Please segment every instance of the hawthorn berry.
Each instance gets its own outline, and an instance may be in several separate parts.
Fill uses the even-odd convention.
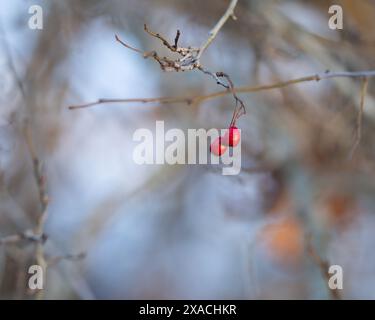
[[[217,156],[221,156],[222,155],[226,152],[227,148],[222,142],[222,137],[218,137],[211,143],[210,148],[210,152]]]
[[[235,126],[231,126],[226,132],[223,138],[222,143],[228,146],[233,147],[237,146],[240,141],[240,130]]]

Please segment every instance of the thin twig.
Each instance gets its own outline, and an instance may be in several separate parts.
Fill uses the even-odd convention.
[[[158,62],[160,66],[163,71],[169,71],[170,69],[174,69],[174,62],[169,60],[165,58],[160,58],[155,51],[146,52],[131,46],[122,41],[117,34],[115,37],[116,41],[127,48],[136,52],[140,54],[146,59],[150,57],[151,57],[156,61]]]
[[[375,77],[375,70],[369,70],[371,71],[353,72],[334,72],[317,74],[285,81],[273,83],[273,84],[253,86],[245,86],[233,88],[236,93],[251,93],[283,88],[300,83],[324,80],[328,79],[345,77],[346,78],[371,77]],[[70,110],[90,107],[101,104],[108,103],[132,103],[136,102],[145,103],[158,103],[162,104],[181,103],[191,104],[205,101],[231,94],[231,91],[226,90],[216,92],[206,95],[201,95],[193,97],[167,97],[145,98],[119,99],[100,99],[94,102],[79,105],[69,106]]]
[[[69,254],[62,256],[56,256],[48,259],[47,263],[49,268],[50,267],[54,266],[57,264],[61,261],[66,260],[72,261],[76,261],[84,259],[86,257],[86,253],[82,252],[83,253],[75,254]]]
[[[226,88],[227,89],[231,88],[230,87],[222,82],[219,78],[216,73],[211,72],[205,69],[201,66],[199,66],[198,69],[204,73],[210,75],[214,80],[215,78],[215,80],[217,84],[222,86]]]
[[[323,260],[311,243],[311,237],[308,237],[307,242],[307,251],[312,259],[319,268],[322,275],[327,284],[327,288],[330,295],[332,299],[337,300],[341,299],[341,295],[339,291],[337,289],[335,290],[328,288],[328,283],[330,279],[330,276],[328,272],[330,266],[328,261],[327,260]]]
[[[192,99],[188,98],[175,97],[158,97],[156,98],[146,98],[136,99],[138,98],[132,99],[100,99],[94,102],[91,102],[86,104],[70,106],[69,107],[70,110],[85,108],[91,107],[96,105],[108,103],[144,103],[142,104],[151,103],[171,104],[174,103],[183,103],[190,104],[192,103]]]
[[[179,30],[178,33],[178,38],[176,35],[175,42],[175,46],[172,45],[164,38],[158,33],[155,33],[149,30],[146,24],[144,24],[144,28],[145,32],[154,37],[160,40],[168,49],[172,51],[176,51],[177,47],[176,42],[176,38],[178,41],[179,34]]]
[[[349,156],[349,160],[351,160],[352,159],[356,149],[359,146],[362,134],[362,123],[364,107],[366,93],[367,91],[369,79],[368,77],[364,77],[362,83],[360,98],[360,104],[358,113],[357,118],[357,127],[355,140],[350,152]]]
[[[218,77],[225,77],[229,85],[229,88],[236,102],[235,108],[233,114],[229,127],[235,126],[236,122],[242,115],[246,114],[246,111],[245,106],[243,102],[237,95],[234,89],[234,86],[232,81],[228,75],[222,72],[217,72],[216,75]],[[240,107],[238,109],[238,105],[239,103]]]
[[[18,234],[16,234],[14,235],[6,236],[2,238],[0,238],[0,245],[5,245],[17,243],[21,241],[22,240],[22,236]]]
[[[144,54],[144,52],[127,44],[121,40],[118,36],[119,35],[115,35],[115,38],[117,42],[118,42],[127,48],[141,54]]]
[[[28,148],[32,161],[33,165],[34,177],[37,184],[39,197],[40,207],[40,213],[37,221],[36,226],[34,231],[36,235],[41,235],[43,232],[44,226],[47,216],[48,212],[47,210],[49,202],[49,199],[46,188],[46,182],[44,174],[43,175],[42,165],[36,154],[33,143],[31,137],[30,133],[26,128],[25,132],[25,136]]]
[[[159,63],[162,70],[167,72],[176,71],[183,71],[192,70],[197,67],[193,54],[199,50],[190,47],[186,48],[175,46],[177,44],[180,34],[178,29],[177,34],[175,40],[175,45],[170,45],[168,41],[163,38],[160,34],[150,31],[145,24],[145,31],[152,36],[157,38],[161,40],[164,45],[172,52],[176,52],[181,55],[181,58],[174,60],[170,58],[166,57],[160,57],[156,51],[143,51],[139,49],[133,47],[127,44],[116,35],[114,39],[127,48],[132,50],[140,54],[145,58],[152,58]]]
[[[43,243],[47,240],[47,236],[44,234],[39,235],[35,234],[34,230],[26,230],[24,232],[7,236],[0,238],[0,245],[6,245],[15,244],[20,242],[24,240],[27,241],[31,242],[38,243],[38,242]]]
[[[226,22],[231,16],[235,19],[234,10],[237,4],[238,0],[231,0],[231,1],[225,13],[210,32],[209,37],[206,42],[202,45],[197,56],[197,61],[199,61],[202,55],[215,38],[220,30]]]

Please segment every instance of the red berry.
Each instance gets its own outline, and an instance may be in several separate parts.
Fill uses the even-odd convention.
[[[221,156],[222,155],[226,152],[227,148],[222,142],[222,137],[218,137],[211,143],[210,148],[210,152],[217,156]]]
[[[224,144],[231,147],[234,147],[238,145],[240,141],[241,136],[240,135],[240,130],[235,126],[231,126],[225,134],[222,141],[223,143]]]

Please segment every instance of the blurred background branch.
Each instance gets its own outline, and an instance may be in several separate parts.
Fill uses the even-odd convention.
[[[339,292],[340,298],[375,298],[374,213],[374,159],[375,103],[370,79],[374,76],[374,50],[375,6],[371,0],[304,1],[288,0],[195,1],[147,0],[105,1],[93,0],[39,1],[43,8],[44,30],[32,30],[27,27],[28,9],[34,1],[2,2],[0,112],[0,298],[37,298],[27,287],[27,268],[35,262],[35,246],[39,247],[39,263],[48,265],[44,290],[39,296],[48,299],[139,298],[250,299],[279,298],[336,298],[337,293],[327,290],[326,268],[328,263],[340,265],[344,268],[344,289]],[[236,177],[221,177],[220,166],[138,166],[132,161],[133,133],[138,128],[155,129],[155,120],[164,120],[167,128],[220,128],[232,117],[234,100],[223,79],[224,90],[218,90],[216,71],[229,74],[236,94],[246,105],[247,114],[239,119],[242,141],[242,172]],[[177,51],[192,54],[187,66],[197,68],[211,77],[203,77],[200,72],[160,72],[160,68],[118,45],[113,34],[121,34],[121,42],[134,48],[158,48],[158,58],[174,62],[184,59]],[[342,5],[344,12],[344,30],[328,29],[328,9],[331,4]],[[79,101],[96,101],[70,109],[115,102],[114,107],[88,108],[74,113],[65,107]],[[141,29],[146,22],[160,37],[150,36]],[[32,142],[31,156],[24,134],[26,128]],[[203,43],[199,50],[183,51],[194,43]],[[321,260],[311,259],[307,241]],[[166,46],[159,43],[171,39]]]

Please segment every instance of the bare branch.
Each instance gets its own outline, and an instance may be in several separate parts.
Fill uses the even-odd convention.
[[[36,222],[36,227],[32,230],[26,230],[21,233],[0,238],[0,245],[17,244],[24,241],[35,243],[35,259],[37,264],[42,267],[44,271],[43,276],[46,277],[47,265],[44,249],[44,245],[48,237],[44,232],[45,222],[47,218],[49,199],[46,187],[46,180],[42,169],[42,165],[35,151],[28,125],[28,120],[26,123],[24,130],[24,136],[32,162],[34,178],[36,182],[38,190],[40,208],[40,212]],[[10,69],[16,82],[23,99],[25,107],[30,105],[30,103],[22,81],[19,77],[14,66],[13,59],[5,38],[2,28],[0,24],[0,32],[3,36],[3,42],[6,49],[6,53],[9,61]],[[40,290],[36,292],[36,299],[42,299],[44,294],[44,290]],[[131,49],[136,50],[136,49],[129,47]]]
[[[155,98],[144,98],[136,99],[138,98],[132,99],[100,99],[96,101],[89,103],[78,105],[69,106],[70,111],[71,110],[91,107],[96,105],[108,103],[144,103],[142,104],[149,103],[171,104],[174,103],[183,103],[190,104],[192,103],[192,99],[188,98],[175,97],[159,97]]]
[[[229,87],[222,82],[217,75],[203,68],[200,64],[199,60],[203,53],[210,44],[213,41],[217,34],[231,15],[235,20],[234,9],[238,1],[239,0],[232,0],[229,5],[226,11],[222,17],[211,31],[208,40],[199,48],[194,48],[190,46],[186,48],[177,46],[181,33],[179,30],[177,30],[173,46],[161,35],[148,29],[147,24],[144,24],[144,31],[159,40],[172,52],[178,53],[181,57],[174,60],[172,58],[164,57],[159,57],[156,51],[144,52],[125,43],[116,34],[114,39],[127,48],[143,55],[144,58],[152,57],[157,62],[163,71],[188,71],[197,69],[214,78],[217,84],[229,89]],[[114,102],[125,102],[124,100],[108,99],[99,99],[98,101],[91,103],[75,106],[70,106],[69,109],[73,109],[84,108],[103,103]],[[232,83],[231,86],[231,90],[236,100],[236,105],[232,121],[234,123],[244,112],[245,108],[241,100],[241,109],[243,112],[238,112],[237,107],[239,101],[234,92]],[[156,99],[160,102],[164,100],[168,101],[171,99]]]
[[[197,61],[199,61],[202,55],[215,38],[220,30],[229,18],[232,17],[236,19],[234,15],[234,10],[237,4],[238,0],[231,0],[231,1],[226,11],[219,21],[217,23],[214,28],[210,31],[209,36],[209,37],[206,42],[202,45],[197,56]]]
[[[346,77],[350,78],[365,77],[371,77],[375,76],[375,70],[369,70],[371,71],[353,72],[334,72],[318,74],[275,83],[266,85],[251,86],[233,87],[235,93],[249,93],[260,92],[270,90],[278,89],[293,85],[300,83],[324,80],[328,79]],[[163,104],[182,103],[191,104],[205,101],[231,94],[231,91],[226,90],[212,93],[207,95],[203,95],[192,97],[167,97],[145,98],[121,99],[100,99],[94,102],[69,107],[70,110],[90,107],[106,103],[133,103],[137,102],[142,103],[158,103]]]

